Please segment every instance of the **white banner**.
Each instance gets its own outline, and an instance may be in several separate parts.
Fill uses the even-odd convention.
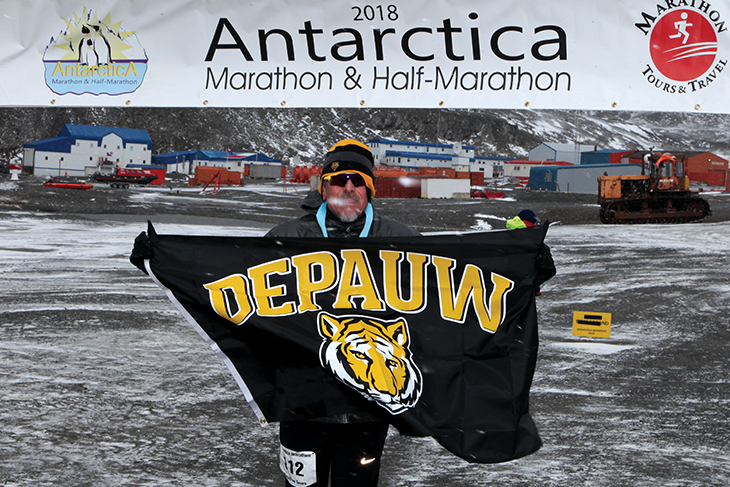
[[[255,2],[158,0],[144,2],[102,0],[84,3],[80,1],[0,0],[0,106],[330,107],[514,108],[676,111],[730,113],[730,10],[729,0],[615,0],[610,2],[589,0],[419,0],[376,2],[265,0]]]

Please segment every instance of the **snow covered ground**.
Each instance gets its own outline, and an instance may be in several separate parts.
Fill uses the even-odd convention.
[[[128,264],[133,238],[146,227],[142,222],[63,220],[20,212],[0,214],[0,477],[4,486],[160,486],[256,486],[283,485],[276,460],[278,446],[276,425],[260,428],[226,369],[149,278]],[[728,310],[730,306],[730,222],[664,226],[556,225],[548,233],[559,275],[548,283],[538,301],[541,330],[541,347],[530,407],[544,441],[542,450],[526,458],[499,465],[471,465],[453,456],[430,439],[402,437],[392,430],[386,448],[380,486],[386,487],[423,486],[730,486],[730,383]],[[572,336],[572,311],[612,312],[612,338],[591,339]],[[262,235],[262,226],[210,226],[158,222],[158,234]],[[475,229],[484,215],[474,214]]]

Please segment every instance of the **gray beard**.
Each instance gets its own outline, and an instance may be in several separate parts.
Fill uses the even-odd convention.
[[[351,223],[358,219],[362,213],[362,212],[356,209],[344,209],[340,208],[335,205],[330,206],[330,210],[337,218],[343,222],[347,223]],[[348,193],[338,196],[344,199],[351,195]],[[336,202],[336,199],[332,200]]]
[[[336,215],[341,221],[347,223],[351,223],[358,219],[360,215],[360,213],[354,210],[352,211],[342,212],[341,211],[339,215]]]

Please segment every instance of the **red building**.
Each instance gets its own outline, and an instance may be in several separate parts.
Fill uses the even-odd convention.
[[[644,163],[644,155],[648,152],[644,151],[632,151],[634,152],[621,153],[620,160],[619,158],[619,163],[628,164],[638,164],[640,165]]]
[[[728,160],[720,157],[710,152],[703,152],[701,153],[686,153],[685,156],[688,176],[692,182],[704,183],[711,186],[721,186],[725,187],[728,183]]]

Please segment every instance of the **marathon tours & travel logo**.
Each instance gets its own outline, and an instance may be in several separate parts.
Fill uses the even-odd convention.
[[[55,93],[61,95],[69,94],[118,95],[134,92],[142,84],[147,68],[148,59],[134,32],[125,31],[121,27],[122,21],[112,20],[111,11],[99,20],[98,13],[84,7],[80,16],[74,13],[72,19],[64,19],[67,27],[56,36],[52,37],[43,55],[46,85]]]
[[[725,75],[724,71],[728,66],[728,61],[719,48],[718,36],[726,35],[727,28],[722,12],[705,0],[666,0],[665,4],[657,4],[655,13],[642,12],[642,21],[635,24],[648,40],[651,62],[647,63],[642,72],[647,82],[664,93],[681,95],[700,91],[710,87],[719,77]]]

